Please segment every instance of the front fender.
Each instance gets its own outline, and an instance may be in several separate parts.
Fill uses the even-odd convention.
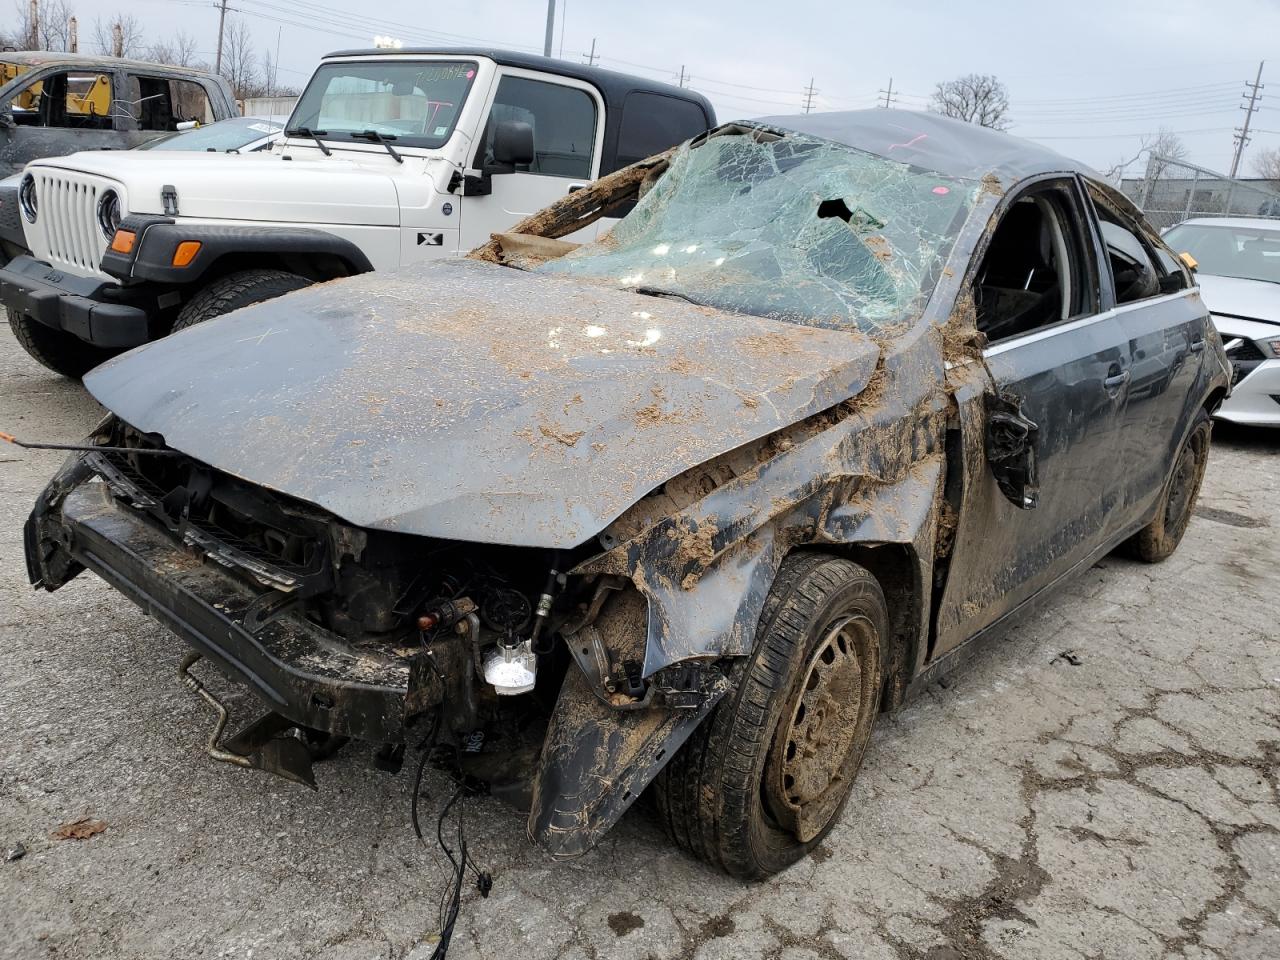
[[[198,281],[222,258],[232,255],[252,258],[278,256],[304,258],[331,257],[342,263],[350,274],[372,271],[373,266],[365,252],[349,240],[317,228],[243,225],[193,224],[162,217],[139,216],[125,218],[120,229],[134,231],[138,237],[130,253],[117,253],[109,247],[100,264],[103,271],[123,281],[149,281],[169,285],[184,285]],[[174,258],[180,244],[193,241],[200,244],[199,250],[186,266],[173,266]]]

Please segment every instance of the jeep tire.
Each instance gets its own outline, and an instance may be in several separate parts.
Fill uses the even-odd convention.
[[[241,308],[267,301],[310,285],[311,281],[301,276],[279,270],[255,269],[231,273],[214,281],[194,295],[183,307],[173,325],[172,332],[176,332]]]
[[[64,331],[51,328],[13,310],[7,309],[8,321],[14,336],[30,356],[49,370],[72,379],[78,379],[94,367],[120,352],[92,345]]]

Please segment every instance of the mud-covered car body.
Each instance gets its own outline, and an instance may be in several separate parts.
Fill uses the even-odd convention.
[[[1155,295],[1119,306],[1094,204],[1108,204],[1153,258],[1168,255],[1131,205],[1068,159],[1005,136],[925,114],[870,111],[735,124],[596,182],[464,259],[336,282],[230,315],[103,364],[85,384],[112,413],[91,442],[113,448],[75,456],[42,494],[25,532],[32,583],[53,590],[87,566],[253,691],[283,723],[396,744],[431,722],[459,736],[488,722],[485,751],[529,758],[530,836],[556,854],[580,853],[601,837],[730,689],[731,664],[748,655],[779,567],[800,551],[829,551],[872,571],[888,605],[883,708],[963,658],[974,638],[1151,522],[1177,453],[1198,415],[1226,394],[1226,367],[1206,309],[1174,256]],[[531,698],[497,697],[481,678],[496,647],[527,639],[538,656],[538,686]],[[639,195],[638,205],[605,240],[579,248],[553,239]],[[1059,264],[1052,284],[1020,261],[1028,249]],[[510,710],[529,699],[546,705],[538,723]],[[1159,370],[1133,377],[1137,354],[1160,359]]]

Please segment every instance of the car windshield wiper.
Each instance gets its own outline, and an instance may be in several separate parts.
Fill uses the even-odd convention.
[[[332,152],[330,148],[320,138],[328,132],[324,130],[315,130],[305,127],[300,127],[285,131],[285,136],[290,137],[300,136],[312,138],[326,157],[331,156]]]
[[[397,139],[396,135],[383,135],[372,129],[368,129],[360,132],[353,132],[348,135],[353,139],[362,139],[377,143],[383,146],[392,157],[399,163],[404,163],[404,159],[391,145],[388,141]]]

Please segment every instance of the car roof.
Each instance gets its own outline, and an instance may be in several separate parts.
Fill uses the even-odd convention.
[[[752,120],[752,124],[775,127],[832,141],[948,176],[965,179],[979,179],[994,174],[1006,188],[1033,175],[1054,172],[1078,172],[1099,180],[1103,179],[1092,168],[1037,143],[974,124],[923,111],[875,108],[862,110],[763,117]]]
[[[1263,217],[1198,217],[1181,221],[1173,226],[1189,225],[1206,226],[1217,226],[1233,228],[1270,230],[1280,232],[1280,219]]]
[[[169,71],[207,76],[214,75],[207,71],[153,62],[106,56],[46,51],[0,51],[0,60],[11,63],[22,64],[32,68],[63,64],[88,68],[124,66],[128,68],[152,71]]]
[[[483,47],[404,47],[400,48],[370,48],[338,51],[328,54],[324,59],[343,57],[393,58],[397,56],[438,55],[487,58],[501,65],[557,74],[589,83],[598,89],[609,105],[620,106],[623,98],[631,91],[642,91],[674,97],[694,102],[702,106],[705,114],[710,119],[716,115],[708,99],[689,89],[579,63],[536,55]]]

